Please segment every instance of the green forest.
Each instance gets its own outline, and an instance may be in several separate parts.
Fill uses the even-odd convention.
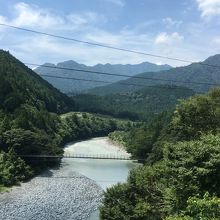
[[[208,94],[193,96],[186,100],[182,100],[177,106],[173,113],[167,112],[161,114],[148,125],[143,125],[139,127],[133,128],[128,132],[115,132],[109,136],[115,141],[118,141],[126,147],[128,151],[132,153],[133,157],[142,159],[143,166],[131,171],[128,178],[127,183],[117,185],[108,189],[105,195],[101,209],[101,219],[135,219],[140,220],[153,219],[182,220],[219,219],[220,213],[220,144],[220,89],[213,89]]]
[[[146,89],[147,87],[160,86],[164,86],[164,84],[171,86],[185,87],[193,90],[198,93],[202,93],[206,92],[214,86],[210,84],[219,85],[220,77],[220,68],[213,68],[213,66],[219,66],[220,58],[220,54],[216,54],[207,58],[207,59],[202,62],[196,63],[191,63],[190,65],[177,67],[162,71],[154,72],[143,72],[136,75],[127,79],[121,80],[121,81],[109,84],[110,85],[101,86],[88,90],[89,93],[98,95],[102,94],[103,95],[125,93],[130,92],[134,92],[140,90],[140,85],[144,85]],[[203,82],[201,84],[195,82]]]
[[[69,142],[95,137],[108,135],[111,140],[124,146],[134,159],[139,161],[142,165],[130,172],[126,183],[120,183],[108,189],[104,194],[103,202],[100,208],[100,217],[104,220],[146,220],[150,219],[167,220],[196,220],[219,219],[220,213],[220,89],[216,88],[211,90],[206,94],[200,94],[194,95],[194,91],[180,87],[150,87],[139,91],[102,96],[98,96],[86,94],[69,97],[56,89],[7,52],[0,50],[0,191],[8,187],[27,180],[50,166],[58,166],[61,160],[31,160],[21,155],[57,155],[62,157],[64,145]]]
[[[67,142],[100,136],[104,136],[117,129],[122,130],[130,126],[129,122],[124,120],[114,119],[110,117],[104,117],[100,115],[85,113],[70,112],[76,109],[74,101],[60,92],[49,84],[7,52],[0,51],[0,189],[4,186],[10,186],[27,179],[38,173],[49,166],[58,164],[60,161],[50,161],[44,160],[36,161],[25,159],[25,161],[18,155],[58,155],[62,156],[63,152],[63,147]]]
[[[170,86],[163,85],[165,86],[157,86],[147,87],[143,89],[133,92],[127,92],[115,94],[103,95],[103,97],[101,92],[100,95],[86,94],[81,94],[73,96],[76,105],[79,111],[86,111],[95,113],[98,112],[103,114],[107,114],[112,116],[120,118],[124,118],[132,120],[137,120],[146,121],[150,118],[157,114],[175,107],[178,100],[187,98],[194,94],[193,90],[184,87]]]

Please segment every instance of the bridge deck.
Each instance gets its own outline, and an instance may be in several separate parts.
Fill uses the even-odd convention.
[[[131,158],[130,155],[124,155],[102,154],[93,155],[89,154],[88,155],[82,154],[65,154],[63,155],[31,155],[19,155],[20,157],[27,158],[56,158],[60,159],[65,158],[71,158],[88,159],[101,159],[118,160],[135,160]]]

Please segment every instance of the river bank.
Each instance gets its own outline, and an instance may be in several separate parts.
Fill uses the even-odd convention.
[[[128,172],[133,166],[131,161],[96,160],[80,159],[63,159],[59,169],[51,169],[45,172],[29,181],[18,186],[12,187],[10,192],[0,194],[0,219],[9,220],[20,220],[39,219],[50,220],[55,219],[59,220],[63,219],[68,220],[72,219],[76,220],[93,219],[98,220],[98,212],[93,212],[98,209],[101,202],[103,191],[107,188],[118,182],[122,182],[126,180]],[[83,154],[93,154],[97,153],[102,154],[128,154],[117,146],[108,142],[108,138],[96,138],[67,145],[64,152],[71,152]],[[91,213],[95,213],[95,217],[91,217]]]
[[[79,154],[92,155],[96,154],[103,155],[101,154],[109,155],[128,156],[130,156],[130,154],[126,152],[125,148],[124,148],[116,143],[115,141],[115,143],[110,139],[107,137],[100,137],[96,138],[93,138],[88,140],[75,142],[74,143],[70,143],[66,145],[65,152],[64,154]],[[92,144],[92,148],[91,146]]]
[[[42,220],[49,219],[86,219],[90,213],[97,209],[97,208],[100,203],[103,192],[102,188],[97,185],[94,181],[78,173],[74,172],[67,168],[69,166],[64,164],[59,170],[50,170],[29,181],[18,186],[13,187],[9,193],[4,193],[0,195],[0,219],[9,220],[21,220],[38,219]]]

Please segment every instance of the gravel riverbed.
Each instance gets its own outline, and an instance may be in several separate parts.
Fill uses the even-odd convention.
[[[107,188],[118,182],[125,182],[129,171],[135,165],[130,161],[98,160],[74,159],[66,159],[68,158],[62,160],[61,167],[58,169],[51,169],[45,172],[29,181],[18,186],[12,187],[10,192],[0,194],[0,220],[98,220],[99,211],[96,211],[101,203],[103,192]],[[107,137],[101,137],[69,144],[64,148],[66,154],[103,154],[107,155],[112,154],[129,156],[129,154],[125,152],[125,150],[110,142]]]
[[[59,169],[51,169],[47,171],[27,182],[13,188],[8,192],[0,194],[0,220],[71,220],[82,220],[87,219],[90,214],[96,210],[101,202],[103,191],[101,187],[92,180],[76,172],[72,171],[70,166],[64,161]]]

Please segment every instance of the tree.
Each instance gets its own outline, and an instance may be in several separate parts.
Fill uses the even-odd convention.
[[[164,145],[162,160],[158,161],[153,165],[140,167],[130,172],[127,183],[122,186],[115,186],[112,190],[111,188],[106,192],[101,211],[103,219],[117,219],[117,213],[122,216],[133,219],[151,219],[152,216],[158,220],[170,215],[177,215],[176,219],[181,219],[179,213],[184,212],[189,213],[186,211],[192,212],[193,208],[187,208],[193,205],[191,197],[201,196],[208,192],[212,195],[214,194],[220,197],[220,150],[219,146],[220,140],[220,134],[216,135],[209,134],[203,136],[198,140],[187,141],[174,143],[168,143]],[[107,212],[113,210],[118,210],[111,214],[111,218],[103,218],[107,216]],[[189,217],[185,217],[182,219],[186,219]]]
[[[100,210],[101,215],[101,219],[105,220],[130,219],[139,220],[152,219],[158,219],[163,218],[160,211],[162,202],[162,184],[158,181],[163,172],[158,166],[153,168],[145,166],[146,167],[140,167],[132,171],[131,172],[128,179],[128,183],[123,184],[119,184],[108,189],[104,196],[103,204]]]
[[[166,220],[206,220],[210,219],[215,220],[219,219],[220,215],[220,198],[219,198],[215,196],[210,196],[210,194],[206,192],[203,197],[203,198],[194,197],[190,197],[187,201],[187,207],[182,216],[176,216],[167,217]]]
[[[8,153],[2,152],[0,154],[0,184],[2,184],[6,186],[9,186],[15,184],[28,178],[32,176],[33,174],[33,172],[31,168],[25,164],[25,162],[19,157],[17,155],[13,149],[14,148],[11,148]]]
[[[220,89],[213,89],[206,95],[200,95],[194,96],[186,100],[182,100],[179,105],[177,105],[176,111],[171,123],[171,132],[173,136],[177,138],[177,140],[188,140],[192,139],[197,138],[203,133],[212,132],[216,133],[220,128]]]

